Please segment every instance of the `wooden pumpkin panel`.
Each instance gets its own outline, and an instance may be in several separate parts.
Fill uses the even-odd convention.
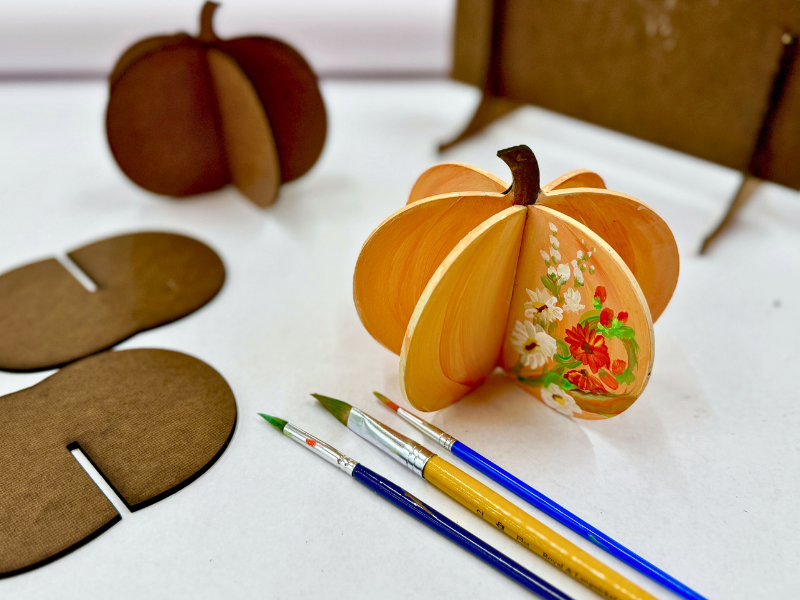
[[[224,148],[217,125],[216,106],[205,50],[191,39],[167,49],[149,54],[134,63],[113,83],[106,116],[109,146],[121,169],[134,181],[146,189],[163,195],[182,196],[214,191],[228,182]]]
[[[285,183],[296,179],[308,172],[316,162],[322,152],[327,133],[327,118],[324,104],[316,76],[311,67],[297,51],[279,40],[256,36],[215,41],[217,48],[234,59],[256,91],[270,123],[280,159],[280,180]]]
[[[502,180],[490,173],[470,165],[459,163],[445,163],[430,168],[419,177],[412,189],[407,203],[411,203],[421,199],[443,194],[459,192],[488,192],[503,193],[510,187]]]
[[[210,49],[207,56],[218,105],[221,133],[232,183],[249,199],[257,205],[263,207],[269,206],[276,201],[281,183],[277,148],[267,116],[253,87],[243,72],[230,57],[219,51]]]
[[[186,42],[192,38],[186,34],[179,33],[174,35],[164,35],[147,38],[141,40],[126,50],[118,60],[109,76],[109,80],[112,86],[113,86],[125,70],[138,60],[149,54],[165,49],[172,46],[185,45]]]
[[[402,348],[400,363],[401,389],[406,399],[415,407],[424,411],[438,410],[456,401],[482,383],[495,366],[502,344],[520,245],[527,212],[524,207],[512,206],[488,219],[464,238],[441,264],[426,287],[413,313]]]
[[[646,385],[653,363],[653,343],[652,322],[646,299],[628,267],[611,246],[581,223],[548,207],[534,205],[529,207],[502,350],[501,365],[523,388],[552,408],[566,415],[587,419],[607,418],[621,413],[634,402]]]
[[[536,205],[552,208],[580,222],[610,245],[622,259],[633,274],[646,297],[653,321],[657,320],[667,306],[677,284],[679,269],[679,256],[674,237],[666,223],[648,206],[637,199],[622,193],[601,189],[559,189],[542,195]]]
[[[354,299],[361,321],[372,336],[387,348],[399,355],[407,327],[419,299],[431,278],[450,252],[474,229],[491,217],[509,207],[512,201],[501,194],[472,193],[468,194],[449,194],[426,199],[407,205],[396,212],[379,226],[365,242],[357,262],[354,278]]]
[[[572,171],[550,182],[542,188],[542,192],[549,192],[555,190],[574,188],[606,188],[604,181],[599,175],[586,169],[581,169]]]

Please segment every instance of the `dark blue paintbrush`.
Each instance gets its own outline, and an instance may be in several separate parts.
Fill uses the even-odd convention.
[[[282,419],[258,413],[284,434],[336,466],[393,504],[525,587],[546,600],[572,600],[570,597],[455,523],[392,482],[351,459],[324,442]]]

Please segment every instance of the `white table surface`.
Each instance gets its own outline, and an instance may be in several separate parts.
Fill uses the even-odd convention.
[[[262,212],[230,189],[183,202],[157,197],[133,186],[113,163],[102,128],[107,89],[103,83],[0,85],[0,176],[3,212],[0,221],[0,272],[128,230],[170,230],[192,235],[215,247],[226,263],[228,278],[219,296],[196,314],[125,341],[119,348],[162,347],[189,353],[214,366],[234,388],[239,414],[236,433],[223,457],[192,485],[163,501],[130,515],[91,543],[45,567],[0,581],[1,598],[444,598],[527,598],[524,590],[274,431],[255,414],[263,411],[291,420],[398,483],[578,599],[597,597],[347,431],[307,395],[314,391],[346,399],[411,434],[370,396],[374,388],[398,399],[398,358],[375,342],[360,324],[351,297],[352,270],[363,240],[382,219],[401,206],[417,175],[443,159],[473,163],[508,179],[506,168],[493,154],[500,148],[525,142],[537,152],[545,182],[575,167],[599,171],[610,187],[633,195],[652,205],[672,227],[682,255],[681,280],[670,305],[656,325],[656,362],[648,388],[632,408],[613,420],[593,422],[572,421],[546,408],[499,375],[470,396],[432,420],[709,598],[788,598],[797,596],[800,397],[796,378],[800,344],[800,196],[786,189],[766,184],[707,257],[695,255],[701,239],[719,218],[741,178],[733,171],[533,108],[526,108],[440,159],[433,148],[464,125],[478,99],[476,91],[445,81],[360,83],[329,81],[322,85],[330,116],[329,140],[319,163],[305,178],[284,187],[277,205]],[[556,523],[558,530],[658,597],[675,597]],[[26,388],[51,374],[0,374],[0,394]]]

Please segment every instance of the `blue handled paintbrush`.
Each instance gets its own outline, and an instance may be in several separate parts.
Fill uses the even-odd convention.
[[[514,476],[452,436],[410,412],[402,408],[380,393],[374,392],[377,398],[408,423],[471,466],[517,495],[548,515],[635,569],[684,598],[691,600],[706,600],[704,597],[605,534],[601,532],[529,485]]]
[[[546,600],[572,600],[570,597],[455,523],[392,482],[339,452],[333,447],[282,419],[259,413],[266,420],[284,434],[336,466],[393,504],[525,587]]]

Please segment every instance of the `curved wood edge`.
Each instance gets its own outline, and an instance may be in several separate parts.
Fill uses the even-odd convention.
[[[122,520],[122,517],[117,513],[104,525],[89,535],[76,542],[71,546],[64,549],[38,562],[10,571],[4,572],[0,572],[0,579],[9,578],[29,572],[45,566],[56,561],[90,543]]]
[[[562,189],[575,188],[599,188],[606,189],[605,183],[599,175],[587,169],[578,169],[570,172],[554,180],[542,187],[542,191],[549,192]]]
[[[216,99],[219,128],[224,145],[231,181],[247,199],[262,208],[270,206],[277,200],[281,183],[278,151],[268,118],[254,87],[232,57],[218,50],[208,49],[206,54]]]
[[[597,188],[565,188],[542,193],[537,205],[551,208],[574,219],[587,227],[614,249],[633,274],[645,294],[652,317],[655,322],[666,308],[677,286],[680,260],[677,245],[669,227],[653,209],[638,199],[620,192]]]
[[[422,199],[444,194],[464,192],[485,192],[502,193],[510,187],[503,180],[488,172],[468,164],[462,163],[443,163],[430,168],[424,172],[417,180],[411,190],[407,205]]]
[[[126,50],[117,61],[109,76],[110,85],[113,87],[122,74],[134,63],[140,59],[148,55],[170,47],[193,41],[192,37],[184,33],[178,33],[173,35],[168,35],[156,36],[140,40]]]
[[[353,279],[353,298],[360,320],[367,330],[376,340],[394,353],[399,354],[408,323],[420,296],[434,272],[457,244],[471,231],[487,219],[507,208],[511,202],[501,194],[482,192],[444,194],[423,199],[403,207],[388,217],[372,232],[363,245],[356,263]]]
[[[417,303],[408,325],[400,354],[400,385],[404,398],[413,406],[422,411],[435,411],[450,405],[480,385],[496,365],[502,347],[508,309],[512,294],[515,271],[527,213],[524,207],[512,206],[484,221],[457,244],[431,277]]]

